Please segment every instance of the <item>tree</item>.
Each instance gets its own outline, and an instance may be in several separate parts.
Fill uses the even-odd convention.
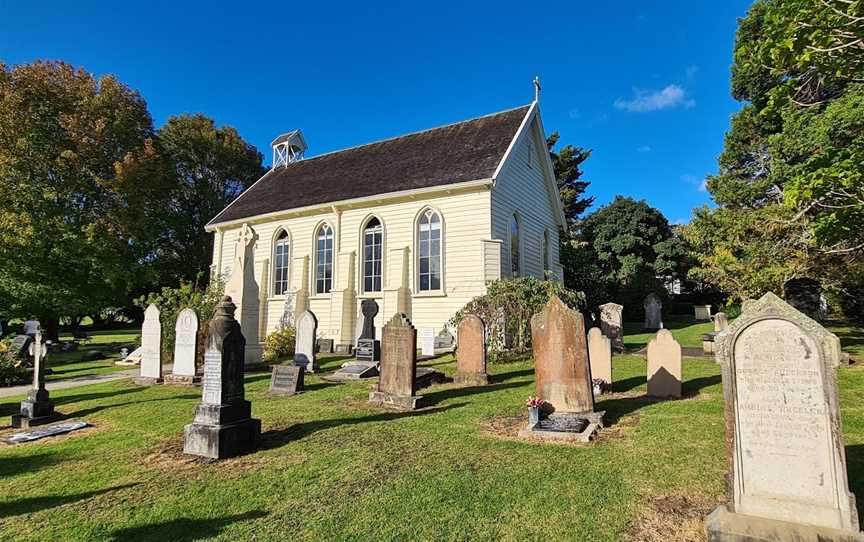
[[[726,290],[733,298],[761,295],[765,290],[781,291],[783,281],[808,273],[818,274],[828,288],[840,293],[860,290],[863,285],[854,283],[857,274],[842,271],[864,258],[864,185],[861,168],[864,156],[864,3],[841,0],[758,0],[738,25],[732,71],[732,95],[745,104],[732,121],[719,162],[719,173],[709,178],[708,188],[720,209],[699,211],[685,234],[696,250],[693,275]]]
[[[253,146],[244,141],[235,129],[229,126],[217,127],[212,119],[199,114],[172,117],[158,131],[159,148],[170,164],[173,184],[171,199],[160,241],[159,257],[161,284],[174,284],[181,280],[196,281],[200,276],[206,279],[212,252],[212,237],[204,231],[204,226],[243,191],[263,175],[262,154]]]
[[[583,196],[591,182],[580,179],[583,173],[579,166],[590,156],[592,151],[571,145],[566,145],[557,153],[553,150],[560,138],[560,134],[556,131],[547,138],[547,147],[551,158],[565,217],[569,225],[575,225],[580,217],[593,203],[595,198]]]
[[[586,282],[580,285],[589,296],[589,306],[594,306],[598,303],[613,300],[632,306],[641,307],[642,298],[649,293],[662,291],[665,282],[682,274],[686,259],[682,240],[677,236],[662,213],[645,202],[617,195],[613,202],[588,215],[580,224],[577,235],[578,243],[577,253],[580,265],[589,270],[587,275],[580,275]],[[596,299],[594,292],[602,292],[608,299]]]
[[[153,124],[142,97],[110,75],[98,79],[63,62],[39,62],[13,67],[0,64],[0,302],[10,314],[39,316],[51,337],[56,338],[58,316],[85,314],[112,304],[123,304],[132,290],[147,280],[147,261],[152,258],[158,225],[153,219],[164,206],[168,186],[163,163],[154,144]]]

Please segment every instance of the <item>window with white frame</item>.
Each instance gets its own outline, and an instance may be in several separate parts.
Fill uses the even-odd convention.
[[[382,264],[383,242],[383,227],[381,223],[377,218],[373,217],[367,222],[363,232],[363,291],[368,293],[371,292],[380,292],[382,289]]]
[[[521,276],[520,232],[520,225],[517,217],[515,214],[511,217],[510,228],[510,253],[511,275],[514,278]]]
[[[286,230],[282,230],[276,238],[273,255],[274,295],[284,295],[288,292],[289,282],[290,244],[289,236]]]
[[[325,294],[330,292],[332,288],[333,258],[333,229],[326,223],[320,226],[316,235],[316,252],[315,275],[315,290],[316,294]]]
[[[442,265],[442,225],[441,218],[436,211],[429,209],[422,213],[418,222],[418,291],[441,291]]]

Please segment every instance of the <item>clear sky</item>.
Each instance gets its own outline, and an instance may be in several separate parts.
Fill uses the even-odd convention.
[[[730,115],[740,107],[729,95],[729,69],[737,17],[745,15],[750,0],[692,0],[593,2],[385,3],[369,2],[143,2],[31,2],[0,0],[0,60],[10,65],[41,59],[62,59],[96,74],[112,73],[144,95],[157,126],[176,113],[203,112],[219,124],[234,126],[271,161],[270,141],[279,133],[302,128],[313,155],[514,107],[533,100],[532,77],[539,75],[542,82],[541,110],[547,132],[560,131],[563,141],[595,150],[583,168],[600,205],[620,194],[646,199],[674,222],[689,220],[691,209],[710,201],[702,180],[714,171]]]

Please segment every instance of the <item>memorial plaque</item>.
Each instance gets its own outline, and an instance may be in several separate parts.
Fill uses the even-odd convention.
[[[334,349],[334,343],[333,339],[318,339],[318,351],[322,353],[333,353]]]
[[[301,368],[293,365],[289,366],[277,365],[272,369],[271,383],[269,393],[275,395],[292,395],[301,392],[304,386],[304,377],[305,371]]]
[[[87,427],[89,423],[81,421],[76,421],[48,426],[38,430],[16,433],[2,440],[10,444],[16,444],[33,441],[48,437],[67,433]]]
[[[372,362],[380,359],[380,341],[372,339],[358,339],[355,351],[356,360]]]
[[[731,465],[728,506],[718,508],[709,518],[708,532],[711,540],[739,540],[729,536],[745,528],[754,534],[762,528],[758,520],[769,522],[772,535],[758,540],[798,540],[806,528],[812,539],[827,540],[837,540],[836,529],[844,532],[843,540],[859,540],[844,535],[860,534],[854,495],[849,491],[838,401],[835,369],[840,362],[839,340],[817,323],[785,303],[770,292],[759,300],[748,304],[744,312],[726,331],[717,336],[717,357],[722,364],[727,426],[727,452]]]
[[[204,354],[204,370],[202,380],[202,403],[217,405],[221,403],[222,389],[222,356],[220,351],[214,348],[207,348]]]

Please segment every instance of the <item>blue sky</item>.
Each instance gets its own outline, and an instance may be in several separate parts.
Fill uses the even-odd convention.
[[[217,2],[28,2],[0,0],[0,60],[11,65],[41,59],[62,59],[97,74],[112,73],[145,96],[157,126],[176,113],[201,112],[235,128],[271,160],[269,142],[279,133],[301,127],[313,155],[530,103],[533,97],[532,78],[539,74],[543,87],[541,107],[547,132],[560,131],[563,141],[595,150],[583,168],[600,205],[620,194],[643,198],[663,211],[672,222],[688,220],[692,208],[711,201],[702,184],[706,175],[714,171],[730,115],[741,107],[729,95],[729,77],[736,18],[744,15],[751,1],[732,0],[644,2],[640,1],[531,3],[488,2],[459,3]]]

